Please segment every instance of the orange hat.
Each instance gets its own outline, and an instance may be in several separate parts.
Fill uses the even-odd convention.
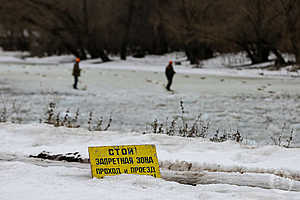
[[[169,60],[169,64],[172,64],[174,62],[170,61]]]
[[[80,58],[76,58],[76,62],[80,62]]]

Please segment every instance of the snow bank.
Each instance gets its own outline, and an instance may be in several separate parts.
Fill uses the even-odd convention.
[[[102,180],[89,178],[89,169],[84,169],[61,167],[43,167],[17,162],[0,162],[0,172],[1,176],[0,183],[0,196],[1,200],[14,200],[21,199],[44,200],[57,199],[72,200],[76,199],[87,200],[100,198],[105,200],[120,199],[124,200],[151,199],[179,200],[186,199],[192,200],[196,199],[219,200],[231,200],[250,199],[261,200],[270,198],[276,200],[295,200],[299,199],[299,193],[295,192],[287,192],[276,190],[269,190],[252,187],[241,187],[229,185],[218,185],[220,184],[189,186],[153,178],[149,176],[125,175],[110,177],[106,177]]]
[[[0,200],[8,200],[24,198],[29,199],[91,199],[99,196],[104,199],[200,199],[265,199],[267,198],[295,200],[299,198],[299,192],[290,192],[298,187],[297,182],[293,182],[293,185],[288,185],[292,182],[284,178],[267,174],[255,174],[259,172],[279,169],[294,174],[299,172],[300,162],[299,149],[285,149],[273,146],[260,147],[249,147],[229,142],[218,144],[212,143],[201,139],[173,137],[160,135],[144,135],[136,133],[106,132],[90,132],[81,128],[72,129],[61,127],[57,128],[43,124],[20,125],[7,123],[1,123],[0,128],[0,185]],[[53,165],[47,164],[39,165],[32,162],[25,162],[24,158],[31,154],[36,154],[44,150],[56,153],[63,153],[79,151],[81,155],[87,156],[87,146],[116,145],[125,144],[156,144],[159,159],[162,164],[162,171],[165,177],[190,178],[198,181],[196,186],[185,185],[145,176],[125,175],[113,177],[107,177],[101,180],[91,178],[89,168],[72,165]],[[191,162],[190,172],[185,164],[180,164],[176,168],[176,160]],[[226,170],[234,170],[244,168],[243,173],[227,173]],[[264,188],[279,188],[287,190],[270,190],[255,188],[253,186]],[[174,172],[166,171],[166,163],[173,163],[173,167],[168,166]],[[193,173],[189,176],[180,174],[181,169],[185,173]],[[234,186],[234,184],[247,185],[252,187]],[[254,166],[260,170],[255,172]],[[201,178],[195,174],[200,172]],[[229,184],[219,184],[225,182]],[[281,186],[276,186],[279,182]],[[249,173],[252,168],[253,172]]]
[[[9,124],[0,124],[0,134],[2,138],[0,142],[0,152],[4,152],[10,154],[15,154],[21,156],[36,155],[44,150],[55,154],[73,152],[79,152],[83,157],[87,158],[88,154],[87,150],[88,146],[124,145],[129,144],[156,144],[157,148],[158,156],[162,168],[180,171],[183,166],[183,171],[201,171],[205,170],[209,171],[249,173],[269,173],[296,180],[300,180],[300,156],[298,156],[300,152],[300,148],[294,148],[288,149],[275,146],[251,147],[230,142],[218,143],[213,143],[197,138],[187,138],[157,135],[144,135],[136,133],[106,132],[90,132],[84,129],[70,129],[62,127],[57,128],[47,125],[41,124],[19,125]],[[175,162],[177,161],[185,161],[191,163],[190,167],[185,164]]]

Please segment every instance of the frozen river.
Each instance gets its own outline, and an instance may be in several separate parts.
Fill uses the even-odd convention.
[[[300,79],[289,77],[268,77],[264,76],[248,77],[221,75],[210,75],[198,73],[193,73],[193,69],[183,71],[181,67],[174,67],[177,71],[172,87],[175,92],[171,93],[164,89],[165,80],[163,69],[153,70],[137,70],[128,68],[122,69],[110,69],[103,64],[98,67],[91,67],[91,64],[81,65],[83,69],[79,84],[80,90],[72,90],[73,78],[71,74],[72,64],[47,65],[9,64],[1,63],[0,68],[0,89],[1,99],[0,110],[4,107],[9,109],[10,118],[19,118],[22,123],[38,122],[46,118],[45,113],[50,102],[56,103],[57,110],[63,113],[68,109],[73,113],[79,108],[81,126],[86,127],[90,111],[96,117],[103,117],[106,122],[111,114],[113,120],[110,130],[143,132],[150,123],[157,119],[162,122],[178,117],[180,113],[180,100],[184,102],[185,117],[193,121],[200,113],[202,120],[210,122],[210,133],[214,134],[215,130],[226,131],[238,129],[249,142],[264,144],[272,144],[271,136],[279,137],[285,124],[284,135],[289,136],[290,131],[294,129],[296,135],[300,130]],[[300,133],[294,138],[295,146],[300,146]]]

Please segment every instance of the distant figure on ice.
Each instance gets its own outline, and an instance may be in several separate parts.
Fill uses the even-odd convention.
[[[76,58],[76,61],[74,65],[72,74],[74,77],[74,82],[73,87],[74,89],[78,89],[77,86],[78,81],[78,77],[80,76],[81,69],[79,67],[80,58]]]
[[[173,77],[176,72],[175,72],[173,68],[172,61],[169,61],[169,63],[166,68],[165,71],[166,76],[168,81],[168,83],[166,87],[166,88],[168,91],[172,91],[171,88]]]

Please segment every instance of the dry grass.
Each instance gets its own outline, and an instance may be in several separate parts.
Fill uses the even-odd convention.
[[[145,133],[164,134],[172,136],[191,137],[196,137],[207,138],[213,142],[223,142],[228,140],[232,140],[240,143],[244,140],[239,130],[234,130],[226,131],[225,129],[221,135],[219,129],[216,129],[215,134],[211,137],[209,137],[211,129],[211,125],[209,121],[205,121],[201,119],[201,113],[193,120],[188,120],[185,116],[185,110],[184,105],[182,99],[180,102],[180,117],[171,121],[167,118],[164,123],[156,119],[150,124],[150,132],[147,127]]]
[[[45,123],[54,125],[56,127],[64,126],[68,128],[79,128],[80,126],[78,121],[80,113],[79,109],[76,110],[75,114],[71,114],[70,109],[67,109],[62,117],[60,112],[56,112],[56,104],[52,102],[50,102],[47,109],[46,114],[45,112],[46,117],[45,121],[41,120],[41,121]],[[111,126],[112,121],[112,117],[110,116],[106,125],[104,125],[104,121],[102,115],[100,118],[96,118],[96,120],[93,119],[93,112],[89,112],[88,126],[88,130],[91,131],[107,131]]]

